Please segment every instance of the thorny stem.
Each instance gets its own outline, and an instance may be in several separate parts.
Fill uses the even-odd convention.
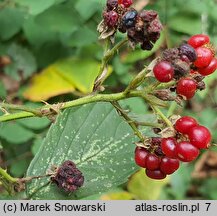
[[[95,86],[97,87],[101,85],[107,75],[107,67],[106,69],[108,62],[122,46],[127,43],[128,39],[129,38],[126,38],[124,39],[118,43],[111,49],[109,50],[108,40],[106,41],[105,48],[104,57],[103,57],[99,71],[99,74],[95,82]]]
[[[155,90],[166,89],[170,87],[175,86],[176,82],[177,81],[171,81],[167,83],[162,83],[156,86]]]
[[[7,114],[0,116],[0,122],[10,121],[13,120],[32,117],[39,117],[48,116],[54,114],[54,109],[58,113],[59,110],[63,110],[67,108],[73,107],[85,104],[96,102],[111,102],[133,97],[140,97],[144,99],[149,103],[150,103],[150,98],[149,100],[150,95],[144,90],[131,90],[126,96],[126,93],[124,92],[109,94],[94,94],[80,98],[75,100],[57,104],[51,105],[46,105],[40,108],[34,109],[24,106],[14,105],[16,106],[11,106],[10,104],[4,103],[0,103],[0,107],[6,109],[10,108],[12,110],[24,111],[10,114]]]
[[[134,121],[135,124],[141,126],[145,126],[155,128],[161,128],[164,126],[161,124],[149,122],[144,122]]]
[[[125,90],[125,94],[128,94],[130,91],[135,89],[144,82],[145,79],[147,74],[149,71],[146,66],[142,71],[137,74],[136,77],[132,80],[131,81]]]
[[[117,101],[115,102],[111,102],[111,103],[115,108],[120,115],[124,118],[133,130],[136,136],[139,137],[140,141],[144,142],[146,138],[146,137],[142,135],[142,134],[138,129],[134,121],[127,115],[126,111],[123,110],[118,102]]]
[[[6,170],[5,170],[0,167],[0,183],[2,183],[2,186],[7,190],[9,194],[13,194],[14,193],[14,189],[17,184],[18,186],[18,180],[20,179],[14,178],[10,175],[8,174]]]
[[[39,110],[28,107],[21,105],[8,104],[3,102],[4,103],[0,103],[0,107],[5,109],[7,110],[11,110],[9,109],[13,110],[17,110],[21,111],[25,110],[27,112],[34,114],[36,116],[40,116],[38,117],[42,116],[42,114]]]
[[[4,179],[11,183],[15,183],[19,180],[16,178],[14,178],[8,174],[6,170],[5,170],[0,167],[0,180],[3,179]]]

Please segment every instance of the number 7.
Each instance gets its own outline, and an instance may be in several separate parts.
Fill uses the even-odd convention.
[[[207,206],[206,211],[208,211],[211,204],[212,203],[205,203]]]

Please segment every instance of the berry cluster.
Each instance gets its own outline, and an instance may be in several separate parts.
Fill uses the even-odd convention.
[[[194,96],[197,89],[202,90],[206,87],[203,81],[202,81],[204,77],[213,73],[217,68],[217,60],[215,57],[215,53],[210,41],[209,36],[200,34],[199,35],[195,35],[190,38],[187,43],[182,45],[178,48],[167,49],[163,52],[161,57],[155,65],[153,69],[153,72],[156,79],[161,82],[168,82],[172,80],[177,80],[176,89],[176,93],[181,96],[185,99],[190,99]]]
[[[73,192],[77,190],[78,188],[82,186],[84,182],[84,178],[80,170],[77,169],[75,164],[71,161],[67,160],[69,161],[65,161],[57,170],[56,173],[52,178],[51,176],[51,181],[53,182],[60,188],[67,192]]]
[[[107,37],[113,36],[116,32],[118,30],[123,33],[127,32],[128,38],[132,47],[139,43],[141,45],[141,49],[146,50],[150,50],[153,48],[153,44],[159,39],[161,30],[162,30],[162,26],[160,22],[158,17],[158,13],[152,10],[144,10],[138,13],[133,7],[129,7],[133,4],[132,0],[107,0],[106,8],[103,13],[103,20],[98,27],[98,30],[101,34],[100,38],[104,39]]]
[[[135,161],[137,165],[141,167],[146,168],[146,175],[153,179],[162,179],[171,174],[175,172],[179,167],[180,161],[185,162],[190,162],[194,160],[198,157],[200,149],[205,149],[209,147],[211,139],[211,135],[209,131],[205,126],[199,125],[197,121],[193,117],[185,116],[178,119],[173,127],[176,129],[176,134],[174,137],[160,138],[151,138],[150,142],[150,146],[148,148],[140,147],[136,147],[135,154]]]

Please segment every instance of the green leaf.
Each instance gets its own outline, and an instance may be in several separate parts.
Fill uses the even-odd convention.
[[[145,104],[143,99],[139,98],[128,98],[130,99],[123,100],[122,103],[121,103],[124,108],[130,110],[132,112],[139,114],[145,114],[143,113],[147,111],[147,107],[146,104]]]
[[[97,41],[97,34],[95,30],[91,30],[90,28],[84,26],[84,27],[79,30],[75,32],[71,35],[69,37],[65,38],[62,39],[62,42],[68,46],[75,47],[81,47],[86,46],[92,44],[92,43]]]
[[[173,18],[169,20],[169,27],[173,30],[178,31],[176,32],[186,33],[190,35],[194,35],[196,33],[201,31],[201,21],[199,16],[192,15],[182,13],[182,14],[174,16]]]
[[[198,91],[197,94],[198,94],[200,98],[205,99],[208,94],[210,90],[210,88],[212,85],[217,79],[217,71],[214,72],[214,73],[208,76],[207,75],[203,81],[205,82],[206,88],[202,91]]]
[[[23,12],[15,8],[12,8],[6,7],[0,10],[0,37],[2,40],[6,40],[11,38],[13,36],[20,31],[23,21],[24,21]]]
[[[12,164],[10,168],[10,172],[13,176],[18,177],[22,177],[26,171],[28,167],[30,161],[25,159],[26,160],[22,159],[24,160],[19,160]]]
[[[141,169],[141,170],[133,175],[130,179],[127,186],[129,192],[134,195],[135,199],[144,200],[154,200],[158,199],[163,188],[168,182],[168,177],[165,179],[158,181],[160,180],[153,180],[146,176],[144,169]]]
[[[18,123],[27,128],[34,130],[40,130],[45,128],[49,126],[50,122],[47,117],[40,118],[36,117],[32,117],[34,118],[23,119],[17,120]]]
[[[66,160],[70,160],[74,161],[79,169],[83,173],[85,180],[84,186],[79,189],[76,193],[69,195],[65,194],[58,189],[56,185],[50,184],[40,189],[41,186],[49,182],[49,179],[38,179],[29,184],[27,191],[28,195],[33,195],[32,199],[79,199],[102,192],[126,182],[128,177],[136,170],[135,164],[133,159],[134,145],[133,146],[134,139],[133,132],[127,123],[117,114],[112,105],[105,103],[97,103],[69,109],[60,114],[55,124],[51,127],[45,140],[40,150],[31,163],[26,176],[43,175],[50,169],[52,165],[60,165]]]
[[[36,155],[38,152],[41,146],[43,141],[42,137],[37,137],[34,141],[31,147],[31,151],[33,155]]]
[[[102,5],[101,0],[96,0],[88,1],[84,0],[80,0],[76,3],[75,7],[79,14],[80,14],[84,21],[88,20],[92,16],[98,11],[101,11],[103,7],[102,8],[103,4]]]
[[[12,64],[9,64],[5,69],[5,73],[9,75],[18,80],[19,80],[19,72],[22,71],[23,76],[25,79],[29,77],[35,72],[37,68],[36,61],[32,53],[28,50],[16,44],[12,44],[9,48],[8,50],[8,54],[12,59]]]
[[[60,33],[71,33],[75,30],[74,29],[75,26],[80,27],[80,23],[81,25],[79,14],[74,9],[74,2],[72,1],[68,1],[64,4],[56,5],[48,9],[42,13],[37,16],[35,20],[39,24],[47,30]]]
[[[201,192],[205,199],[207,199],[216,200],[217,198],[217,191],[216,193],[217,183],[216,178],[209,178],[211,179],[207,179],[206,182],[205,180],[202,186],[199,190],[200,194]]]
[[[3,123],[1,124],[0,137],[4,139],[8,142],[14,144],[22,144],[28,141],[34,137],[34,133],[31,132],[31,131],[24,128],[18,124],[14,123]]]
[[[192,170],[191,170],[192,168],[185,164],[181,164],[180,168],[172,175],[171,176],[170,180],[171,188],[171,192],[175,197],[177,199],[185,199],[186,195],[185,195],[189,187],[191,179],[191,175],[190,174]]]
[[[36,22],[34,17],[29,17],[26,21],[23,26],[23,30],[28,41],[35,47],[37,47],[37,49],[43,44],[47,42],[58,40],[57,37],[58,37],[57,33],[50,31],[46,28],[46,32],[45,29],[44,31],[45,27],[41,25],[42,24]]]
[[[36,15],[42,12],[50,7],[55,4],[56,0],[45,0],[47,1],[41,0],[36,0],[38,1],[32,0],[14,0],[18,5],[23,6],[28,8],[28,12],[33,15]]]

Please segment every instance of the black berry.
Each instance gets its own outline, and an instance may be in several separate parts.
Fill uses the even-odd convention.
[[[187,56],[190,61],[190,62],[194,62],[197,58],[197,55],[195,49],[191,46],[187,44],[182,44],[184,45],[181,45],[179,49],[180,49],[180,54],[186,56]]]
[[[123,16],[122,21],[123,25],[127,28],[130,28],[135,26],[137,15],[138,14],[136,10],[132,10],[128,12]]]

